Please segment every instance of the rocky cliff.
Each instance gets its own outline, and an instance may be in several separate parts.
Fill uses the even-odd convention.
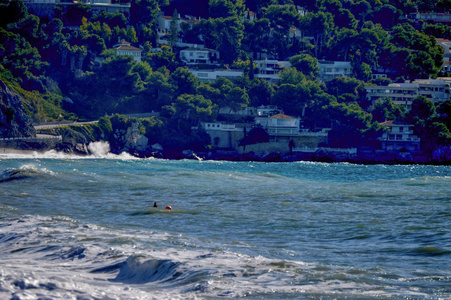
[[[34,137],[36,134],[35,130],[33,126],[31,117],[27,115],[26,111],[23,107],[23,101],[20,96],[5,85],[5,83],[0,80],[0,138],[23,137]]]

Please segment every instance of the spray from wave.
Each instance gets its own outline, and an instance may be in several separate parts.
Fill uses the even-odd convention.
[[[97,142],[92,142],[88,145],[88,149],[94,157],[106,157],[110,151],[110,146],[108,142],[104,141],[101,141]]]
[[[27,152],[18,150],[14,152],[14,151],[4,154],[0,154],[0,159],[29,159],[31,158],[38,159],[42,158],[47,159],[91,159],[95,158],[128,160],[135,159],[140,159],[130,154],[123,151],[121,154],[114,154],[110,152],[110,144],[106,141],[101,141],[97,142],[92,142],[88,145],[88,149],[91,154],[85,156],[61,152],[54,150],[53,149],[45,152]]]

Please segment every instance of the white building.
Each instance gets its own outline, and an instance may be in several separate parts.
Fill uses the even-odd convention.
[[[451,40],[441,39],[436,39],[437,44],[439,44],[444,50],[443,60],[444,62],[442,69],[442,72],[451,74]]]
[[[318,61],[319,71],[319,76],[321,81],[329,81],[336,77],[342,77],[340,76],[351,77],[352,75],[352,67],[350,62],[340,61]]]
[[[397,152],[401,150],[414,151],[420,151],[420,138],[413,133],[413,125],[408,124],[394,121],[389,121],[380,123],[380,125],[389,129],[378,139],[382,142],[382,149],[391,152]]]
[[[186,48],[188,49],[181,50],[180,53],[180,60],[188,65],[201,64],[218,64],[219,60],[219,51],[205,48]]]
[[[424,80],[416,80],[411,83],[400,83],[390,84],[387,86],[365,86],[366,94],[367,99],[374,104],[377,99],[382,99],[389,98],[396,104],[405,107],[406,110],[410,110],[412,102],[417,96],[423,96],[435,103],[441,103],[449,99],[450,99],[450,85],[445,80],[439,79],[426,79]]]
[[[272,75],[279,74],[283,69],[291,67],[291,63],[288,61],[282,61],[265,59],[263,60],[255,60],[254,62],[257,66],[258,70],[258,74],[265,75]]]
[[[157,18],[159,33],[165,35],[163,34],[169,33],[170,29],[170,25],[172,20],[172,16],[165,16],[161,13]],[[183,17],[185,18],[181,18],[179,13],[177,22],[178,24],[178,28],[179,32],[181,30],[180,26],[182,23],[186,23],[190,25],[191,28],[195,23],[199,22],[200,18],[199,19],[194,17],[188,16]]]
[[[282,114],[278,114],[268,117],[255,117],[255,123],[261,125],[268,133],[270,137],[270,141],[275,141],[288,140],[292,138],[300,135],[300,119]]]
[[[280,78],[280,73],[283,69],[291,67],[291,63],[288,61],[281,61],[275,60],[265,59],[263,60],[255,60],[254,62],[257,66],[258,70],[258,74],[253,75],[256,78],[264,79],[272,83],[276,83]]]
[[[212,69],[198,70],[190,69],[191,72],[203,82],[208,81],[215,81],[217,78],[222,77],[232,80],[236,78],[241,77],[243,74],[243,70],[231,69]]]
[[[413,13],[409,14],[408,18],[418,21],[425,21],[435,23],[441,23],[447,25],[451,22],[451,14],[447,13],[434,13],[436,12],[428,13],[424,13],[416,12],[418,13]]]
[[[115,50],[117,55],[131,55],[134,59],[135,61],[140,62],[141,60],[141,54],[143,50],[139,48],[134,47],[128,42],[124,40],[120,40],[122,41],[118,44],[114,45],[113,49]]]
[[[269,105],[267,106],[261,106],[257,107],[257,115],[261,117],[269,117],[274,115],[281,114],[284,112],[276,106],[274,105]]]

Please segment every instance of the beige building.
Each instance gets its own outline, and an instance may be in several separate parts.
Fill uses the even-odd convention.
[[[415,80],[411,83],[400,83],[390,84],[387,86],[365,86],[366,94],[367,99],[374,104],[376,100],[381,99],[389,98],[396,104],[402,106],[407,110],[410,110],[412,102],[417,96],[423,96],[435,103],[441,103],[449,99],[450,99],[450,84],[441,79],[425,79],[423,80]]]
[[[203,64],[218,64],[220,55],[219,51],[205,48],[188,48],[180,51],[180,60],[188,65]]]
[[[268,117],[255,117],[255,123],[262,126],[268,133],[270,137],[270,141],[290,140],[292,138],[300,135],[300,119],[279,113],[275,115]]]
[[[114,45],[114,51],[115,49],[117,55],[131,55],[134,59],[135,61],[140,62],[141,60],[141,54],[143,50],[139,48],[134,47],[128,42],[124,40],[121,40],[119,44]]]
[[[340,61],[318,61],[319,71],[319,76],[321,81],[329,81],[336,77],[340,77],[343,76],[348,77],[352,77],[352,67],[350,62]]]
[[[400,150],[415,151],[420,151],[420,138],[413,133],[413,125],[408,124],[394,121],[389,121],[380,123],[380,125],[389,129],[378,139],[382,142],[382,149],[391,152],[399,152]]]

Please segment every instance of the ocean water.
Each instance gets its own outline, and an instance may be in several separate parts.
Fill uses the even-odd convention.
[[[315,163],[309,162],[271,163],[184,160],[138,159],[125,155],[98,154],[91,157],[78,157],[50,152],[30,155],[0,154],[0,299],[213,299],[236,298],[259,299],[451,299],[451,166],[397,165],[357,165],[341,163]]]

